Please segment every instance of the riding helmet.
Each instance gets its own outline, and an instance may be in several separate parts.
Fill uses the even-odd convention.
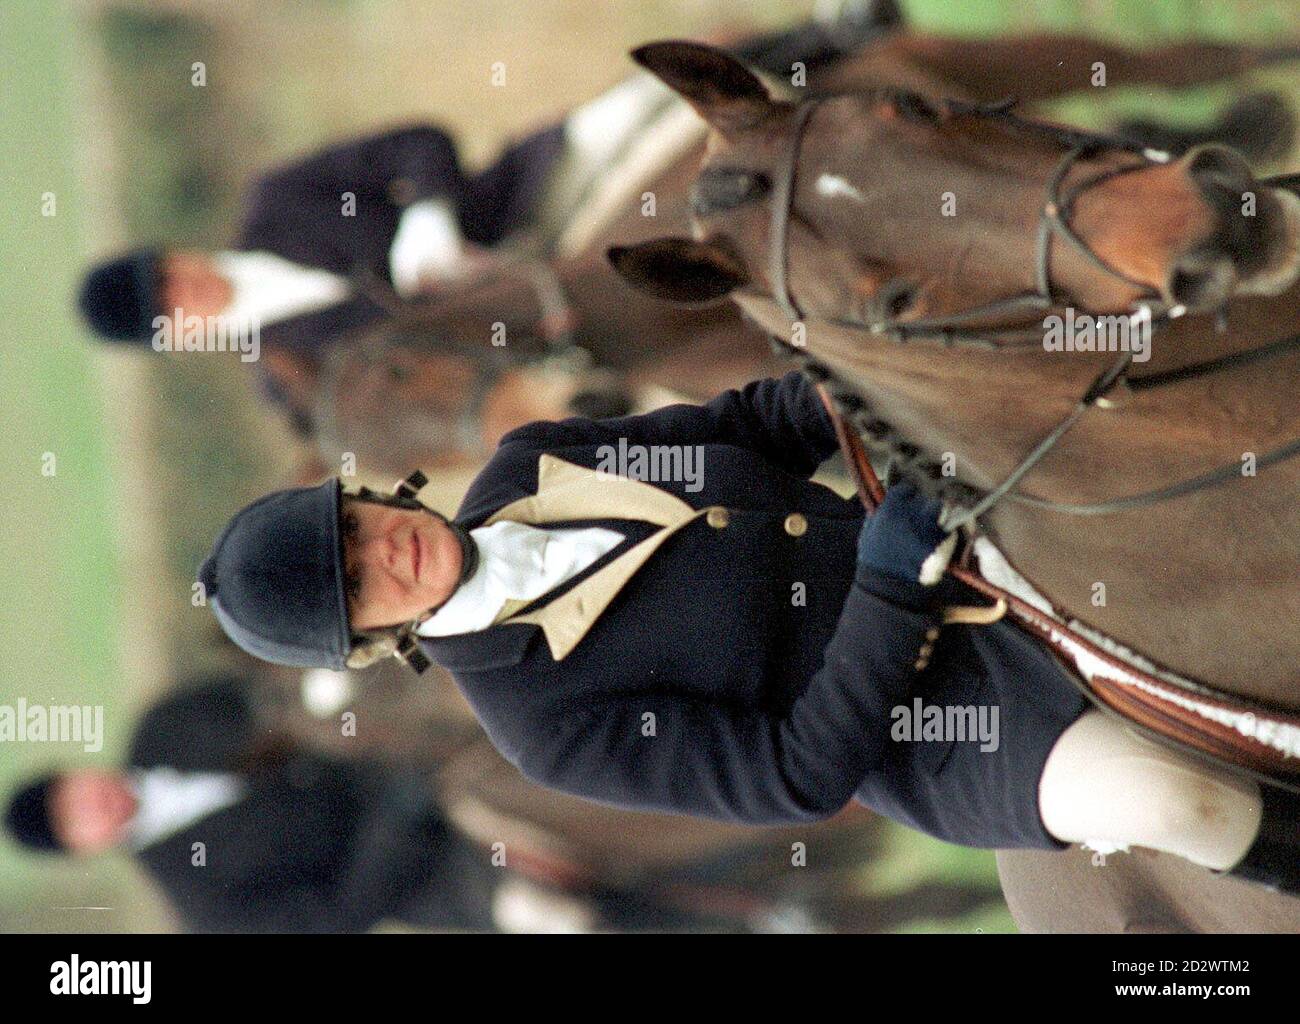
[[[141,248],[96,266],[85,278],[79,296],[79,307],[92,329],[103,338],[114,341],[149,341],[154,333],[154,320],[161,312],[160,292],[162,251],[155,248]]]
[[[199,572],[199,581],[224,631],[242,650],[263,660],[289,666],[342,670],[352,646],[346,599],[340,524],[341,486],[336,477],[317,486],[277,491],[262,498],[238,513],[221,534]]]

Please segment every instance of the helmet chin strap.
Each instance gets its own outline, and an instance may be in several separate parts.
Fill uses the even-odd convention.
[[[391,495],[383,495],[362,486],[354,497],[360,500],[428,513],[440,521],[450,530],[460,546],[462,557],[461,567],[455,584],[443,602],[433,607],[403,627],[394,654],[418,674],[423,673],[432,663],[419,646],[416,632],[419,624],[438,611],[477,570],[480,559],[478,546],[467,529],[426,505],[418,499],[417,494],[428,482],[427,476],[417,469],[396,484]]]

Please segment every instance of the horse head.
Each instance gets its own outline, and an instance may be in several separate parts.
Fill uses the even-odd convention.
[[[375,472],[399,473],[412,466],[439,469],[477,465],[491,455],[503,435],[529,421],[561,418],[602,399],[608,404],[621,397],[609,375],[590,365],[590,358],[568,342],[563,295],[557,287],[547,288],[544,264],[515,266],[504,262],[492,271],[400,305],[384,321],[331,350],[323,368],[315,412],[320,444],[328,459],[351,451],[362,465]]]
[[[686,99],[713,129],[692,197],[694,238],[663,239],[611,251],[616,269],[636,287],[677,302],[708,302],[735,291],[788,292],[807,316],[895,327],[959,319],[1001,326],[1044,308],[1044,298],[1094,313],[1122,312],[1145,300],[1191,313],[1216,309],[1233,296],[1280,293],[1300,274],[1300,199],[1256,180],[1242,157],[1222,146],[1200,146],[1178,159],[1102,143],[1081,133],[1016,117],[1005,104],[983,107],[892,91],[827,97],[799,104],[774,99],[756,76],[730,56],[709,47],[684,41],[641,46],[632,56]],[[779,240],[789,279],[784,282],[773,250]],[[1036,296],[1040,302],[1017,305],[1014,299]]]

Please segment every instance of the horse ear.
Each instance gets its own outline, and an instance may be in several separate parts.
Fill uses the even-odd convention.
[[[764,85],[745,65],[726,53],[713,47],[686,41],[663,41],[640,46],[630,53],[633,59],[686,99],[709,124],[727,137],[751,127],[760,121],[770,109],[772,101]]]
[[[677,303],[704,303],[719,300],[735,289],[748,283],[749,276],[742,261],[728,250],[716,242],[701,242],[686,238],[663,238],[628,247],[612,247],[606,255],[616,271],[634,287],[655,297]]]

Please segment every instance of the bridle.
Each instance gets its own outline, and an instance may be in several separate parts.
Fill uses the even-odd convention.
[[[1125,511],[1186,495],[1241,476],[1241,462],[1234,461],[1173,485],[1088,505],[1050,501],[1017,491],[1016,485],[1092,407],[1113,408],[1109,395],[1121,386],[1130,391],[1148,390],[1282,355],[1300,347],[1300,334],[1266,345],[1143,378],[1128,379],[1134,353],[1124,352],[1095,378],[1070,411],[996,487],[985,492],[943,476],[885,422],[872,414],[862,393],[794,343],[774,336],[773,348],[795,357],[829,403],[842,441],[845,419],[854,425],[862,442],[889,454],[892,466],[911,471],[925,490],[945,500],[941,524],[950,532],[973,525],[1002,499],[1064,514],[1099,515]],[[1068,149],[1049,177],[1037,235],[1035,289],[945,316],[914,321],[819,318],[833,326],[871,333],[903,344],[917,338],[935,339],[950,347],[1023,350],[1043,347],[1042,332],[1022,341],[1025,330],[972,328],[972,322],[1042,311],[1069,301],[1051,286],[1051,240],[1059,235],[1102,272],[1151,291],[1102,260],[1069,224],[1074,203],[1087,190],[1123,174],[1170,161],[1170,155],[1121,140],[1020,118],[1012,111],[1014,100],[989,105],[947,101],[949,112],[988,119],[1010,130],[1045,135]],[[825,97],[802,102],[795,108],[789,142],[773,183],[767,271],[775,302],[792,325],[804,321],[803,312],[790,292],[788,239],[800,153],[809,122]],[[1078,161],[1106,150],[1132,151],[1142,162],[1104,171],[1062,192],[1064,182]],[[1133,328],[1164,326],[1187,312],[1182,305],[1167,306],[1155,295],[1129,316]],[[1300,438],[1258,456],[1257,471],[1300,454]],[[1286,187],[1296,176],[1262,179]]]
[[[903,342],[918,338],[938,339],[948,346],[999,349],[1041,347],[1041,332],[979,329],[968,325],[979,321],[1040,312],[1059,306],[1075,304],[1051,284],[1051,241],[1059,235],[1099,270],[1147,292],[1145,312],[1155,324],[1179,317],[1187,311],[1181,306],[1165,306],[1154,291],[1104,261],[1070,225],[1070,215],[1081,194],[1116,177],[1170,161],[1168,153],[1081,131],[1029,121],[1012,114],[1013,100],[985,106],[948,101],[949,109],[955,113],[986,118],[1012,129],[1042,134],[1068,148],[1048,178],[1045,201],[1039,216],[1034,273],[1036,288],[941,317],[902,322],[896,319],[870,321],[846,318],[827,321],[838,326],[867,331]],[[788,277],[788,229],[792,214],[798,160],[807,123],[826,98],[816,98],[800,104],[795,111],[790,144],[773,185],[769,276],[776,301],[791,320],[803,317],[790,292]],[[1102,172],[1062,192],[1062,185],[1078,162],[1106,149],[1129,151],[1140,157],[1140,162]]]
[[[1282,738],[1300,734],[1300,716],[1226,694],[1172,673],[1147,660],[1126,656],[1117,646],[1061,614],[987,580],[969,563],[973,545],[967,545],[961,555],[946,567],[946,574],[995,603],[986,607],[948,606],[942,621],[990,625],[1004,617],[1048,647],[1066,666],[1073,661],[1082,671],[1068,675],[1094,705],[1155,740],[1198,753],[1215,763],[1300,793],[1292,778],[1293,750]],[[1099,515],[1141,507],[1195,492],[1243,475],[1237,461],[1167,487],[1088,505],[1052,502],[1016,491],[1016,484],[1090,408],[1114,407],[1107,396],[1121,384],[1132,392],[1167,386],[1282,355],[1300,348],[1299,336],[1129,381],[1132,353],[1125,353],[1096,377],[1071,410],[994,490],[983,492],[950,479],[872,411],[859,391],[791,340],[773,337],[774,348],[794,356],[821,394],[861,500],[868,513],[877,508],[884,494],[867,455],[868,446],[889,453],[891,469],[899,465],[924,491],[944,501],[941,524],[951,533],[964,526],[977,531],[979,517],[1003,500],[1073,515]],[[924,324],[839,322],[839,326],[885,335],[901,343],[919,335],[937,336],[946,344],[999,348],[1012,347],[966,331],[966,322],[998,313],[1041,310],[1052,297],[1047,251],[1051,235],[1058,233],[1087,250],[1068,225],[1070,205],[1083,189],[1103,180],[1097,177],[1059,198],[1060,187],[1074,163],[1098,144],[1085,148],[1073,145],[1050,179],[1039,234],[1037,291]],[[800,106],[788,154],[775,185],[769,262],[774,298],[793,326],[803,318],[789,291],[787,237],[801,139],[815,105]],[[1300,454],[1299,438],[1258,457],[1257,470]],[[1008,105],[971,110],[1014,126]],[[1068,144],[1073,133],[1041,126]],[[1297,182],[1292,178],[1265,179],[1285,187]],[[1175,309],[1164,309],[1161,324],[1175,318]],[[1085,681],[1083,664],[1092,665]]]

